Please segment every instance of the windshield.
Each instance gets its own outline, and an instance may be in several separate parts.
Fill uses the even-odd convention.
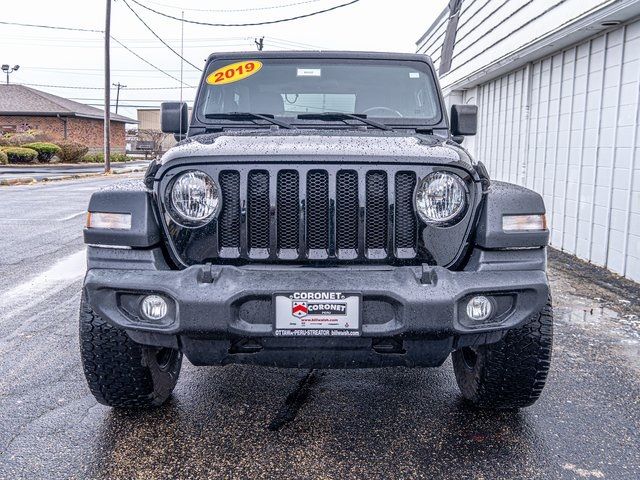
[[[298,119],[298,115],[305,114],[340,113],[364,115],[368,118],[376,118],[390,124],[395,119],[413,120],[419,124],[434,124],[440,120],[439,100],[432,72],[427,64],[419,61],[381,61],[321,59],[308,60],[300,59],[263,59],[238,61],[218,60],[210,63],[207,69],[204,86],[201,90],[196,113],[201,121],[208,123],[218,123],[226,121],[217,114],[240,112],[295,118],[291,123],[303,123],[304,119]]]

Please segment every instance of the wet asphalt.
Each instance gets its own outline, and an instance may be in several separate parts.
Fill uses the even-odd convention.
[[[104,164],[79,164],[75,165],[37,164],[27,164],[25,165],[4,165],[0,166],[0,180],[28,177],[32,178],[38,181],[45,179],[54,179],[78,174],[99,173],[104,170]],[[145,169],[150,161],[143,160],[125,162],[116,162],[112,163],[112,167],[115,172],[125,172],[131,169]]]
[[[293,370],[240,366],[197,368],[185,362],[175,394],[166,405],[154,411],[117,411],[97,404],[86,387],[78,354],[77,313],[84,265],[81,232],[87,201],[91,192],[115,179],[88,179],[76,181],[0,188],[0,369],[0,479],[79,478],[447,478],[490,479],[533,478],[590,478],[639,479],[640,471],[640,287],[560,253],[550,252],[550,272],[556,316],[553,368],[542,398],[532,407],[515,412],[476,411],[461,401],[449,360],[438,369]]]

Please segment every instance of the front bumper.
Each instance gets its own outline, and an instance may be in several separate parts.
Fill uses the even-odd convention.
[[[451,351],[462,346],[496,342],[508,329],[516,327],[545,305],[549,292],[546,275],[544,249],[503,252],[475,252],[466,271],[453,272],[441,267],[380,267],[356,266],[329,268],[281,267],[193,266],[181,271],[168,270],[158,250],[117,250],[89,247],[89,266],[84,285],[89,303],[108,322],[126,330],[135,341],[150,345],[180,348],[194,364],[252,363],[288,367],[362,367],[399,365],[418,366],[433,366],[441,364]],[[323,338],[275,337],[273,333],[272,297],[275,292],[330,291],[357,292],[362,295],[361,337],[353,338]],[[498,298],[499,314],[492,322],[479,325],[471,323],[465,316],[466,300],[477,293]],[[136,306],[142,295],[157,292],[170,300],[169,316],[159,324],[146,321],[137,314]]]

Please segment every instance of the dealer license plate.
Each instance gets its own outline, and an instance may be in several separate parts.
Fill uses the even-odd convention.
[[[297,292],[275,295],[275,336],[360,336],[360,295],[347,294],[340,292]]]

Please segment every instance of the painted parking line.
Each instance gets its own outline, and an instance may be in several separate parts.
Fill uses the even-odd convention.
[[[82,211],[62,218],[58,221],[62,221],[62,222],[70,220],[86,214],[86,211]]]
[[[45,271],[24,282],[0,294],[0,309],[3,313],[3,318],[9,318],[37,304],[41,303],[83,277],[86,270],[86,249],[81,250],[62,259]]]

